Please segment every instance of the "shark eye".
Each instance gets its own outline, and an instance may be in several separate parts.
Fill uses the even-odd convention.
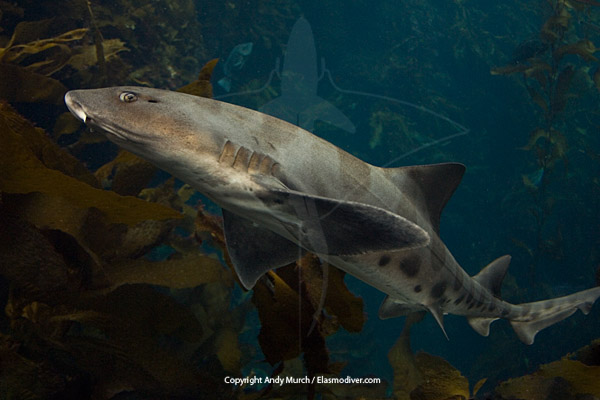
[[[131,92],[122,92],[119,97],[120,101],[127,103],[135,102],[137,100],[137,96],[135,93]]]

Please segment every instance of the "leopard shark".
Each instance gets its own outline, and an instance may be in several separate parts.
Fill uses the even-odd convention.
[[[387,294],[379,310],[380,318],[399,317],[422,311],[430,312],[444,332],[443,315],[448,314],[463,315],[479,335],[488,336],[492,322],[498,319],[508,320],[521,341],[530,345],[539,331],[568,317],[579,310],[587,314],[600,294],[600,286],[557,298],[513,305],[500,297],[500,288],[511,259],[508,255],[495,259],[474,276],[468,276],[438,235],[441,212],[461,181],[465,168],[462,164],[454,163],[383,168],[368,164],[330,143],[297,126],[257,111],[218,101],[175,92],[143,87],[112,87],[107,88],[69,91],[65,96],[66,105],[75,116],[119,146],[149,161],[198,190],[221,207],[227,248],[241,284],[250,290],[268,271],[294,262],[303,252],[313,252],[325,261]]]

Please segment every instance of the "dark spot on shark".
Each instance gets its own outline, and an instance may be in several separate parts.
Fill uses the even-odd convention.
[[[417,285],[414,287],[414,291],[417,293],[421,292],[422,291],[422,287],[421,285]]]
[[[474,302],[475,308],[480,308],[483,304],[484,303],[480,300],[477,300]]]
[[[465,296],[463,295],[461,295],[461,296],[457,298],[454,302],[455,306],[456,305],[460,304],[463,300]]]
[[[493,311],[497,308],[496,307],[493,303],[488,307],[488,311]]]
[[[399,267],[404,274],[408,277],[415,277],[418,273],[420,269],[420,259],[417,255],[413,255],[400,260]]]
[[[510,310],[507,308],[503,308],[501,312],[501,316],[504,317],[505,317],[509,314]]]
[[[386,254],[381,256],[378,262],[378,265],[381,267],[385,266],[390,262],[391,258],[389,255]]]
[[[439,298],[443,295],[446,290],[447,285],[445,281],[441,281],[441,282],[436,283],[432,288],[430,293],[431,297],[435,298]]]
[[[545,309],[549,309],[554,307],[554,303],[553,299],[551,299],[544,302],[544,307]]]
[[[276,150],[275,146],[270,142],[267,142],[267,143],[272,150]]]
[[[475,304],[474,302],[470,304],[469,303],[468,308],[469,310],[473,308]]]
[[[252,138],[258,146],[259,142],[259,141],[257,137],[256,136],[252,136]]]
[[[531,310],[531,306],[527,304],[523,304],[525,305],[522,305],[521,315],[527,315]]]

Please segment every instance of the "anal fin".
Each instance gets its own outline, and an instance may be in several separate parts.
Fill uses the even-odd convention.
[[[492,317],[493,318],[482,317],[471,317],[466,319],[469,324],[476,332],[485,337],[489,336],[490,328],[491,323],[500,318]]]

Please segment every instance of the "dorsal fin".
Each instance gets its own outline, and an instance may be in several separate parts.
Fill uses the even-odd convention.
[[[465,165],[458,163],[444,163],[437,164],[384,169],[389,179],[397,185],[401,187],[402,192],[409,196],[414,203],[416,207],[420,207],[422,212],[429,216],[431,224],[436,233],[439,233],[439,222],[442,211],[448,201],[460,183],[465,170]]]
[[[472,278],[491,292],[495,296],[499,298],[501,297],[501,290],[502,282],[509,266],[511,259],[511,255],[505,255],[493,261],[485,267],[476,275]]]

